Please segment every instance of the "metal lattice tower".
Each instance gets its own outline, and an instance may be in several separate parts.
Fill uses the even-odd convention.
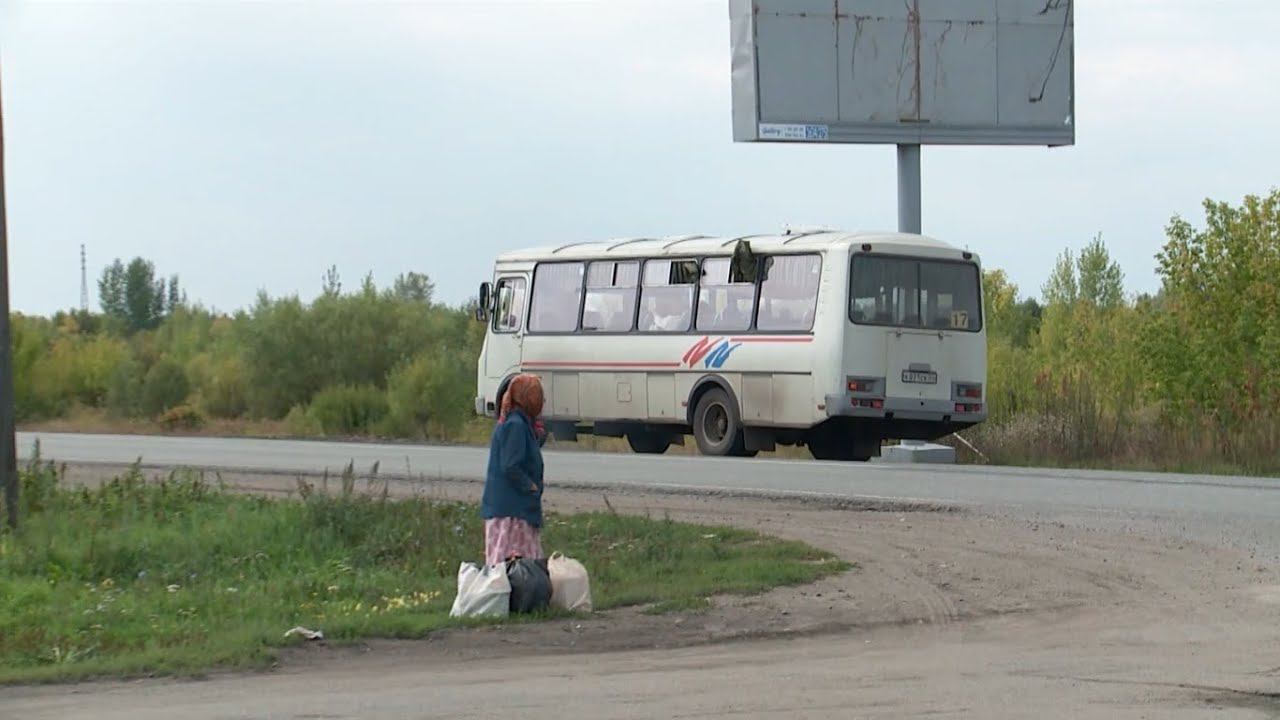
[[[87,270],[85,246],[82,244],[80,250],[80,264],[81,276],[80,299],[80,308],[82,312],[87,313],[89,309],[89,300],[87,278]]]

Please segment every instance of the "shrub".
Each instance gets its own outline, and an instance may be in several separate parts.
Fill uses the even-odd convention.
[[[190,391],[189,383],[182,367],[175,362],[166,358],[159,361],[148,371],[142,386],[141,403],[141,410],[147,417],[155,417],[175,407],[184,403]]]
[[[464,426],[472,411],[471,399],[473,395],[473,368],[465,355],[442,348],[434,352],[423,354],[394,371],[389,377],[387,395],[390,411],[386,428],[388,434],[425,438],[440,437],[455,438]]]
[[[17,367],[30,383],[30,396],[39,400],[33,409],[43,409],[46,413],[61,415],[75,405],[99,407],[104,404],[115,369],[130,356],[127,345],[118,339],[102,336],[91,337],[64,333],[51,342],[43,358],[39,358],[29,370],[21,366],[30,362],[29,358],[19,356]],[[20,351],[30,352],[28,348],[19,347]],[[18,396],[29,394],[21,391]]]
[[[323,430],[320,425],[309,412],[306,405],[299,404],[294,406],[285,417],[283,421],[290,435],[298,437],[317,437],[323,435]]]
[[[204,373],[200,383],[201,403],[203,410],[212,416],[223,418],[236,418],[244,415],[248,407],[245,377],[242,361],[237,357],[228,357],[215,361],[209,360],[203,369]]]
[[[205,417],[197,408],[186,404],[176,406],[162,413],[157,420],[161,427],[168,431],[187,430],[197,430],[205,424]]]
[[[121,417],[133,418],[142,416],[143,381],[145,376],[145,370],[138,361],[130,357],[116,366],[109,380],[106,398],[106,406],[109,412]]]
[[[57,390],[45,381],[41,374],[47,370],[47,351],[54,335],[53,324],[45,318],[29,317],[15,313],[11,321],[13,377],[16,415],[19,421],[45,417],[56,414],[58,409],[50,391]]]
[[[351,386],[330,386],[316,394],[308,406],[307,413],[324,434],[354,435],[371,433],[374,427],[383,421],[388,413],[388,400],[384,392],[371,385]]]

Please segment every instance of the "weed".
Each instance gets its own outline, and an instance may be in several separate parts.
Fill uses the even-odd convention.
[[[337,495],[302,482],[295,499],[283,500],[229,493],[203,473],[183,470],[148,479],[137,466],[95,488],[60,488],[61,471],[37,455],[22,473],[24,523],[19,532],[0,535],[0,682],[35,681],[103,674],[191,673],[213,666],[243,668],[270,662],[273,648],[288,643],[283,631],[296,625],[323,629],[326,637],[341,641],[364,637],[418,637],[447,625],[459,562],[482,556],[482,524],[474,505],[422,497],[391,501],[382,486],[358,493],[353,465],[346,466]],[[752,593],[780,584],[808,582],[846,567],[822,551],[742,530],[706,527],[607,512],[547,517],[543,546],[582,560],[590,571],[596,608],[656,603],[659,608],[688,609],[714,593]]]

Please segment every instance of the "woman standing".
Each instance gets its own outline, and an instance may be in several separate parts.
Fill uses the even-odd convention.
[[[510,382],[503,399],[498,423],[493,432],[481,510],[485,523],[486,565],[497,565],[516,555],[532,559],[542,559],[544,555],[540,541],[542,522],[543,465],[541,452],[542,434],[538,419],[543,409],[544,393],[539,379],[532,375],[519,375]]]

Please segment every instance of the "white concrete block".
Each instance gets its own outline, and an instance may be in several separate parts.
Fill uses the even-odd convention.
[[[957,461],[954,448],[948,446],[918,441],[902,441],[901,445],[885,447],[882,451],[882,458],[884,462],[907,463],[953,464]]]

